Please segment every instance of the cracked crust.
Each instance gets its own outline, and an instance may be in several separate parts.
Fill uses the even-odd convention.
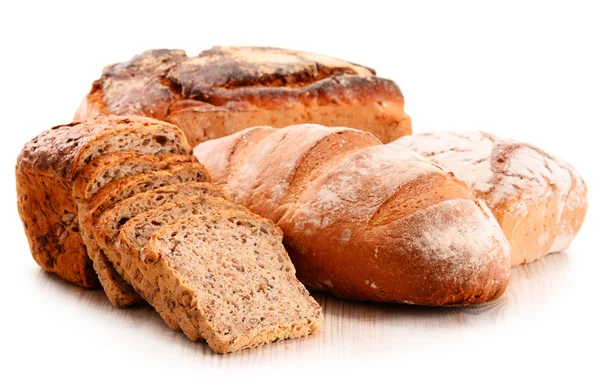
[[[396,143],[407,146],[465,180],[476,196],[487,204],[500,224],[512,247],[511,266],[532,262],[550,253],[567,249],[583,223],[587,208],[587,191],[586,184],[574,168],[563,160],[529,144],[502,138],[483,132],[448,133],[434,132],[400,138]]]
[[[174,126],[166,123],[143,117],[124,117],[112,116],[58,126],[44,132],[26,144],[18,157],[16,165],[16,178],[18,209],[29,243],[32,256],[43,269],[57,274],[66,280],[84,287],[98,287],[98,281],[80,234],[77,205],[72,190],[75,179],[87,163],[107,153],[134,149],[139,152],[156,154],[171,153],[190,154],[191,150],[182,131]]]
[[[189,58],[180,50],[151,50],[136,56],[130,61],[105,67],[101,78],[95,82],[75,115],[76,119],[104,114],[144,115],[173,123],[183,129],[192,145],[208,140],[224,136],[252,126],[263,125],[282,127],[296,123],[311,122],[324,125],[353,127],[371,132],[385,143],[411,133],[410,118],[404,112],[404,98],[394,82],[377,77],[374,70],[330,57],[305,52],[263,47],[216,47]]]
[[[304,124],[273,130],[266,128],[252,128],[225,138],[202,143],[195,147],[194,154],[201,163],[206,162],[214,172],[216,180],[234,200],[258,214],[274,221],[284,231],[284,242],[297,270],[298,278],[309,287],[348,299],[412,303],[435,306],[476,304],[494,300],[505,291],[510,275],[510,258],[509,245],[498,224],[486,207],[480,205],[465,183],[407,148],[382,144],[368,133],[346,128],[333,128]]]

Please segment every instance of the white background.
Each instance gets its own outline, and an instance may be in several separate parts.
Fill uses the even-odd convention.
[[[0,104],[3,145],[0,167],[2,185],[2,268],[0,272],[0,385],[9,386],[37,382],[41,385],[124,385],[129,383],[171,385],[181,380],[191,384],[280,385],[399,385],[542,384],[598,385],[599,322],[597,308],[600,261],[597,245],[599,221],[598,204],[597,135],[600,129],[600,12],[590,3],[482,2],[357,2],[295,1],[231,3],[216,1],[183,3],[176,1],[130,3],[123,1],[82,2],[2,2],[0,9]],[[577,167],[588,183],[591,204],[583,229],[569,251],[514,270],[508,293],[495,303],[476,308],[440,309],[341,302],[319,295],[327,321],[324,330],[314,337],[281,343],[228,356],[213,355],[204,344],[189,343],[181,333],[171,332],[149,308],[123,311],[114,310],[99,291],[85,291],[42,272],[31,258],[15,205],[14,165],[22,144],[50,126],[69,122],[80,101],[106,64],[123,61],[149,48],[183,48],[190,56],[214,45],[269,45],[323,53],[375,68],[381,76],[397,81],[405,96],[407,113],[412,116],[415,131],[481,129],[532,143],[561,156]]]

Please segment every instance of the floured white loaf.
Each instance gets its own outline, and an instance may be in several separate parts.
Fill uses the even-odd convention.
[[[531,145],[481,132],[452,133],[434,132],[405,137],[390,145],[407,146],[451,172],[468,184],[476,196],[487,204],[500,224],[512,248],[511,266],[534,261],[549,253],[561,251],[568,248],[582,225],[587,208],[587,189],[584,181],[574,168],[560,158],[551,155]]]
[[[304,124],[276,130],[268,127],[255,127],[221,139],[204,142],[194,149],[195,157],[208,168],[214,178],[234,200],[256,213],[273,220],[284,232],[284,243],[296,267],[298,278],[309,287],[349,299],[412,303],[427,305],[463,305],[490,301],[500,296],[508,284],[510,272],[510,247],[498,224],[486,207],[481,205],[464,182],[407,148],[384,145],[371,134],[353,129]]]

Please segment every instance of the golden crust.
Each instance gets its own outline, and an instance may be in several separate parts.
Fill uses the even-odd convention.
[[[498,221],[512,247],[511,266],[535,261],[550,253],[566,249],[577,234],[584,220],[587,208],[587,188],[584,181],[574,168],[563,160],[529,144],[513,140],[500,138],[486,132],[433,132],[400,138],[397,143],[407,146],[466,181],[477,197],[486,203]]]
[[[273,131],[266,128],[251,128],[228,137],[199,144],[194,150],[195,157],[214,171],[217,180],[234,200],[258,214],[274,221],[285,233],[284,243],[296,267],[298,278],[309,287],[349,299],[412,303],[435,306],[476,304],[494,300],[505,291],[510,275],[510,254],[508,242],[491,213],[477,201],[465,183],[408,149],[390,144],[384,145],[367,133],[346,128],[333,128],[304,124]]]
[[[161,153],[172,151],[187,154],[191,151],[182,131],[173,125],[143,117],[125,117],[109,116],[87,121],[58,126],[44,132],[26,144],[18,157],[16,165],[16,179],[18,203],[18,209],[29,243],[33,257],[43,269],[57,274],[66,280],[85,287],[98,287],[98,281],[82,239],[77,215],[78,205],[73,194],[73,182],[87,163],[102,154],[130,149],[143,150]],[[140,142],[130,143],[134,136],[139,136]],[[146,139],[150,142],[144,146],[142,138]],[[163,140],[169,143],[164,145]]]
[[[107,114],[139,114],[174,123],[184,130],[192,145],[209,139],[221,137],[251,126],[266,125],[281,127],[297,123],[310,122],[330,126],[347,126],[370,131],[385,143],[411,132],[410,118],[404,112],[404,98],[394,82],[375,76],[374,70],[330,57],[304,52],[262,47],[216,47],[201,53],[198,57],[188,58],[181,50],[151,50],[136,56],[131,61],[107,67],[76,113],[77,118]]]

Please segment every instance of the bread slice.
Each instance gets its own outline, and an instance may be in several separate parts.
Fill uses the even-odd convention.
[[[282,244],[283,234],[272,222],[251,213],[233,210],[192,216],[182,219],[162,228],[151,236],[143,251],[141,266],[145,269],[147,283],[159,289],[173,289],[171,297],[167,300],[161,300],[166,292],[158,292],[154,303],[171,303],[177,305],[167,313],[176,315],[185,334],[192,340],[203,338],[213,350],[219,353],[226,353],[262,345],[275,341],[306,336],[318,330],[324,321],[321,308],[295,276],[295,270]]]
[[[77,201],[82,201],[87,202],[104,186],[114,180],[133,175],[152,171],[163,170],[175,165],[193,162],[196,161],[192,156],[177,154],[152,155],[144,154],[140,154],[132,150],[127,151],[117,152],[107,154],[99,157],[87,164],[76,179],[73,186],[73,195]]]
[[[79,223],[81,227],[81,233],[89,255],[92,260],[94,269],[111,303],[117,307],[127,307],[141,301],[139,295],[116,273],[96,242],[94,236],[94,231],[97,221],[103,212],[111,208],[121,201],[134,195],[168,185],[196,181],[201,182],[210,180],[210,176],[204,167],[196,162],[175,166],[163,171],[156,171],[148,173],[135,175],[115,180],[102,188],[92,199],[88,205],[79,205]]]
[[[153,304],[152,301],[155,297],[155,289],[150,286],[140,286],[135,279],[142,275],[138,268],[140,252],[150,234],[167,224],[180,218],[195,214],[202,208],[212,210],[237,209],[241,211],[246,211],[246,209],[227,200],[205,196],[193,196],[191,197],[184,197],[133,217],[121,229],[114,243],[115,248],[110,248],[108,243],[103,240],[98,240],[105,248],[105,252],[111,264],[117,271],[133,288],[139,294],[156,308],[168,325],[175,330],[180,326],[171,314],[161,312],[171,306],[163,304]],[[168,293],[171,289],[163,289]]]
[[[185,197],[204,196],[216,197],[227,199],[226,195],[220,187],[214,184],[206,182],[186,182],[162,187],[150,191],[142,192],[120,202],[115,206],[109,210],[105,211],[96,222],[97,226],[94,230],[95,239],[102,245],[112,246],[122,226],[126,224],[130,219],[138,215]]]
[[[73,196],[79,208],[83,210],[91,198],[104,186],[114,180],[136,174],[167,169],[173,166],[194,162],[193,157],[188,155],[172,154],[153,155],[149,154],[140,154],[132,150],[128,150],[101,155],[87,164],[75,180],[73,187]],[[111,303],[118,307],[127,307],[142,300],[121,277],[111,268],[102,251],[96,249],[89,252],[93,263],[94,269]]]
[[[103,155],[111,153],[132,150],[138,153],[159,155],[175,153],[187,155],[191,154],[191,149],[181,129],[164,122],[141,117],[122,117],[112,116],[58,126],[44,132],[26,144],[17,159],[16,174],[18,209],[33,257],[44,270],[55,273],[66,280],[84,287],[97,287],[99,284],[79,231],[77,202],[73,196],[73,183],[86,165]]]
[[[130,219],[137,215],[183,197],[202,195],[218,197],[225,197],[224,192],[216,185],[204,182],[186,182],[162,187],[135,195],[118,203],[115,207],[104,212],[97,221],[94,230],[94,240],[99,244],[98,254],[95,258],[96,266],[103,269],[101,277],[103,279],[102,284],[109,299],[113,305],[122,308],[128,307],[140,301],[139,295],[132,289],[114,269],[105,254],[117,254],[114,250],[114,240],[122,226]],[[105,277],[110,281],[104,281]]]

